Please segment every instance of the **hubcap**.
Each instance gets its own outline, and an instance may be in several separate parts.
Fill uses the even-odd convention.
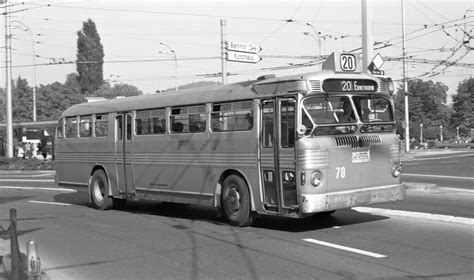
[[[94,193],[95,198],[100,202],[101,201],[104,199],[104,186],[102,181],[100,180],[96,180],[93,185]]]
[[[227,205],[229,209],[233,212],[237,212],[240,210],[241,204],[239,191],[234,188],[231,188],[229,191],[227,199]]]

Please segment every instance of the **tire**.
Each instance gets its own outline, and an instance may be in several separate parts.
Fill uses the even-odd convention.
[[[250,196],[248,187],[244,180],[239,176],[234,174],[229,176],[224,180],[223,185],[221,203],[223,209],[224,215],[229,223],[234,226],[242,227],[251,225],[255,221],[256,215],[251,209]]]
[[[112,208],[113,204],[112,198],[108,196],[110,186],[109,185],[108,178],[103,170],[100,169],[95,171],[90,180],[90,186],[89,186],[91,194],[93,207],[100,210],[106,210]]]

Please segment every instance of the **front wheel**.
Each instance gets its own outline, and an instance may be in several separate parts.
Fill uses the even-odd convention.
[[[223,183],[222,198],[221,202],[224,214],[228,222],[232,225],[241,227],[250,225],[254,222],[256,217],[255,213],[251,211],[251,207],[249,190],[246,183],[240,176],[236,175],[230,175],[225,179]]]
[[[104,171],[99,169],[94,172],[90,180],[90,184],[89,188],[91,193],[93,207],[100,210],[106,210],[112,208],[112,198],[108,196],[109,190],[109,185],[107,177]]]

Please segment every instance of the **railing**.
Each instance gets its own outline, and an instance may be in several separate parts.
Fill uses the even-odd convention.
[[[8,275],[10,279],[15,280],[32,279],[41,280],[40,260],[37,251],[35,242],[31,240],[27,242],[27,256],[21,253],[18,241],[17,228],[17,214],[16,209],[10,209],[10,225],[6,231],[0,224],[0,238],[5,240],[10,239],[10,254],[3,257],[3,269]]]

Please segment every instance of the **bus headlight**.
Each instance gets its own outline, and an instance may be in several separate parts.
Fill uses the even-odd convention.
[[[321,185],[323,180],[323,176],[321,172],[319,171],[314,171],[311,176],[311,177],[310,181],[313,187],[317,187]]]
[[[391,172],[393,177],[396,178],[397,178],[402,174],[403,170],[401,163],[395,163],[392,168],[392,171]]]

